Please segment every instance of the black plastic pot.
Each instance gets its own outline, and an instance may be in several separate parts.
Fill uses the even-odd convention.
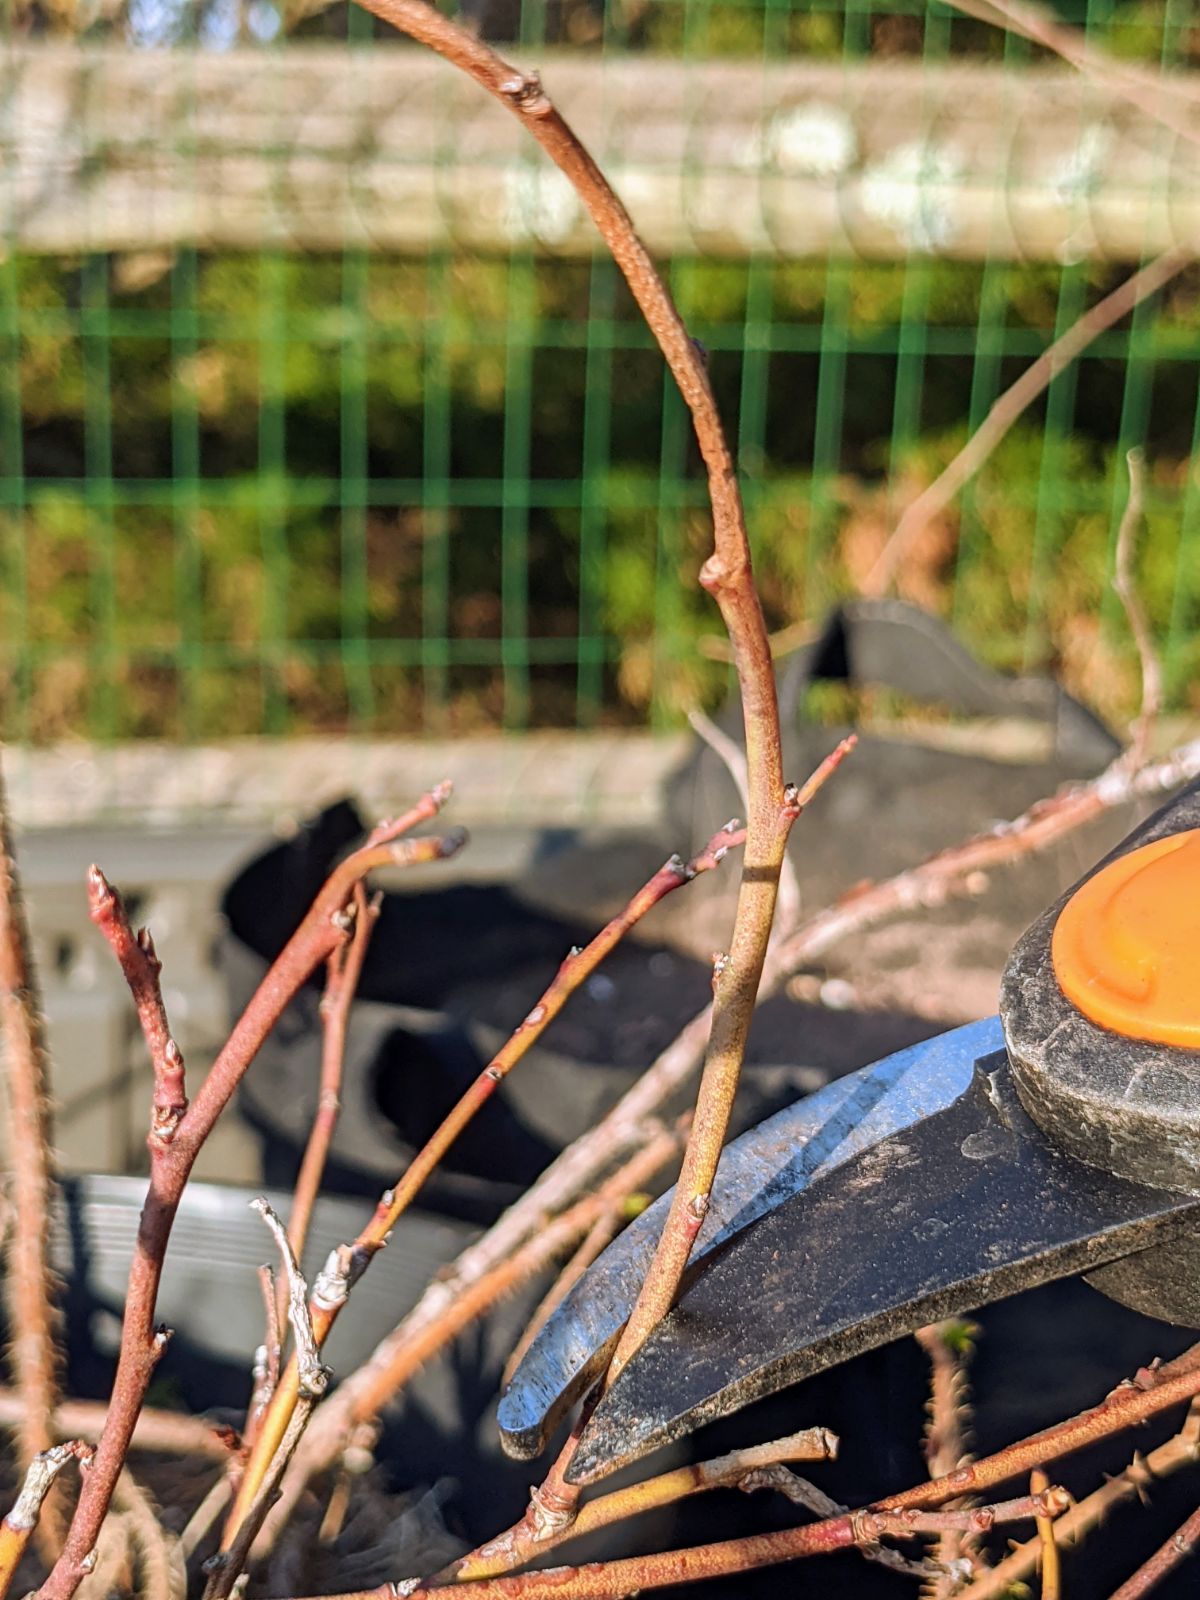
[[[325,1185],[336,1192],[375,1195],[396,1177],[541,993],[569,948],[590,939],[602,918],[578,924],[540,912],[503,884],[469,884],[429,891],[385,893],[349,1024],[340,1114]],[[627,940],[573,1000],[544,1042],[536,1044],[470,1125],[422,1192],[420,1205],[431,1212],[487,1223],[516,1198],[561,1149],[597,1122],[710,995],[710,966],[655,944]],[[234,1017],[240,1012],[336,861],[363,833],[362,821],[348,801],[330,807],[288,842],[274,845],[250,863],[228,889],[223,903],[227,924],[219,955]],[[239,1089],[239,1111],[261,1138],[264,1181],[285,1188],[293,1183],[316,1108],[321,1042],[318,984],[314,980],[288,1007]],[[822,1081],[821,1068],[797,1064],[803,1009],[781,998],[759,1017],[738,1124],[746,1127]],[[638,839],[627,862],[609,846],[613,879],[636,887],[644,872],[645,840]],[[881,1036],[884,1049],[934,1030],[907,1019]],[[859,1051],[836,1063],[841,1071],[867,1060],[875,1038],[868,1036]],[[684,1108],[686,1093],[665,1114]]]

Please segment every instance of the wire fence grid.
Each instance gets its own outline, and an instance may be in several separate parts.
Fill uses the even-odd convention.
[[[670,723],[728,691],[715,616],[694,580],[708,540],[705,493],[686,416],[613,265],[595,251],[572,198],[498,109],[350,6],[304,11],[270,0],[5,0],[0,93],[0,732],[17,740],[217,737],[330,730],[375,733]],[[1034,44],[929,0],[466,0],[471,24],[522,61],[542,64],[548,87],[610,166],[705,351],[738,457],[770,626],[813,620],[863,580],[900,512],[952,457],[1010,382],[1107,292],[1171,244],[1200,245],[1197,144],[1140,113],[1120,84],[1071,72]],[[951,617],[969,645],[1008,670],[1051,668],[1113,716],[1136,700],[1136,667],[1108,581],[1132,448],[1144,451],[1148,479],[1139,578],[1165,660],[1169,704],[1196,710],[1200,677],[1200,272],[1187,266],[1059,375],[906,558],[898,590]],[[1200,129],[1200,25],[1191,0],[1062,0],[1055,13],[1128,69],[1168,69],[1187,125]]]

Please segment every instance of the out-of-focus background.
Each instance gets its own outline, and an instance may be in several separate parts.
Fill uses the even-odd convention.
[[[201,1060],[221,1034],[227,1001],[210,959],[220,887],[266,829],[346,790],[385,808],[449,771],[459,778],[459,817],[484,829],[473,871],[520,875],[556,830],[662,831],[669,777],[688,756],[687,711],[719,708],[730,688],[716,613],[694,581],[710,535],[705,490],[684,409],[617,273],[562,178],[482,93],[354,7],[259,0],[5,0],[0,31],[0,718],[62,1073],[58,1138],[68,1164],[119,1169],[141,1161],[144,1080],[119,979],[82,915],[81,870],[94,855],[131,890],[163,947],[175,1026]],[[627,200],[704,351],[738,457],[769,625],[795,644],[870,578],[890,531],[1023,371],[1140,268],[1200,243],[1200,25],[1191,0],[1064,0],[1037,15],[1073,26],[1098,53],[1082,73],[1030,39],[932,0],[469,0],[472,26],[542,76]],[[1164,661],[1167,720],[1200,714],[1199,270],[1169,256],[1161,287],[1097,336],[1022,414],[964,489],[908,546],[895,592],[944,618],[976,658],[1007,673],[1050,674],[1118,729],[1138,705],[1137,660],[1109,580],[1133,447],[1146,461],[1138,581]],[[798,716],[904,730],[1020,764],[1029,748],[1013,725],[964,734],[954,716],[890,687],[803,686]],[[1046,772],[924,837],[897,835],[893,867],[1044,791]],[[221,1175],[248,1176],[253,1163],[236,1126],[205,1157]]]
[[[354,7],[245,0],[5,0],[0,98],[0,685],[8,740],[226,739],[238,735],[449,735],[486,729],[664,727],[724,692],[725,672],[697,646],[719,629],[693,578],[709,532],[686,414],[625,290],[561,176],[479,90]],[[1120,73],[1080,74],[1026,40],[927,0],[469,0],[471,21],[543,77],[626,197],[708,358],[739,458],[771,624],[809,619],[862,581],[897,514],[949,459],[1023,367],[1136,267],[1174,244],[1200,246],[1196,145],[1145,113]],[[952,511],[936,520],[906,560],[900,591],[951,616],[993,665],[1051,666],[1106,713],[1128,711],[1136,685],[1107,578],[1129,447],[1146,450],[1149,480],[1142,580],[1176,708],[1194,707],[1200,647],[1200,486],[1193,471],[1200,275],[1186,270],[1095,343],[1020,420]],[[1200,67],[1200,21],[1190,0],[1061,0],[1046,13],[1078,26],[1124,70]],[[1195,129],[1200,78],[1183,78],[1177,113]]]

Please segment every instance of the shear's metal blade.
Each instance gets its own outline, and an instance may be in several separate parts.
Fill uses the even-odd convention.
[[[1058,1153],[1024,1114],[1010,1079],[1007,1056],[1000,1052],[978,1063],[970,1083],[952,1105],[875,1144],[768,1211],[708,1259],[670,1314],[615,1381],[585,1432],[568,1476],[585,1483],[760,1397],[929,1322],[1144,1249],[1200,1218],[1200,1198],[1124,1181]]]
[[[988,1018],[914,1046],[826,1086],[746,1133],[724,1150],[705,1223],[698,1238],[692,1262],[699,1263],[746,1226],[833,1169],[883,1140],[950,1106],[970,1084],[975,1061],[1004,1045],[999,1018]],[[560,1306],[525,1357],[501,1401],[498,1418],[504,1447],[513,1456],[526,1459],[539,1453],[555,1425],[603,1367],[634,1302],[666,1216],[669,1192],[625,1230]]]

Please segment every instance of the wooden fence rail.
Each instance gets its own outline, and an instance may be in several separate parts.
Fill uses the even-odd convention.
[[[699,63],[547,54],[539,64],[548,89],[605,163],[655,253],[740,257],[760,251],[796,258],[846,252],[888,260],[915,251],[964,258],[1133,259],[1177,243],[1200,250],[1200,146],[1157,124],[1112,92],[1064,70],[909,64]],[[489,252],[525,245],[566,256],[590,253],[594,237],[570,190],[496,107],[437,60],[403,45],[360,49],[298,44],[281,50],[183,51],[115,50],[44,44],[0,48],[0,245],[34,252],[125,251],[175,247],[337,249],[422,253],[450,242]],[[1172,97],[1200,131],[1200,77],[1173,79]]]

